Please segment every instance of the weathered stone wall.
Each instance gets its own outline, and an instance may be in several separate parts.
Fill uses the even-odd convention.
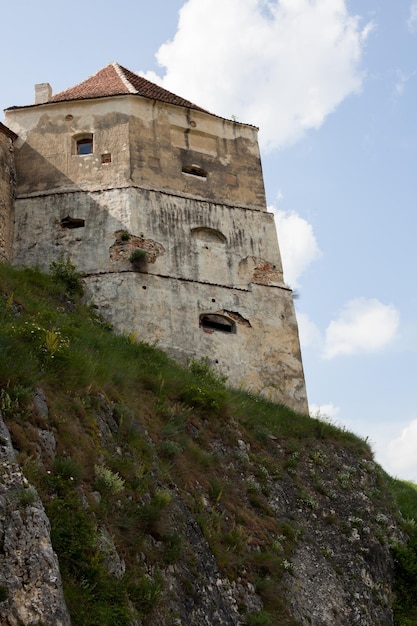
[[[86,194],[79,192],[21,199],[16,202],[15,263],[37,265],[47,270],[52,259],[67,253],[78,269],[87,275],[86,283],[93,300],[120,332],[135,332],[142,340],[154,342],[183,363],[190,358],[208,357],[211,363],[227,376],[230,385],[263,393],[300,411],[307,411],[307,406],[297,327],[291,293],[282,282],[281,263],[271,214],[131,188]],[[222,315],[233,321],[234,332],[229,333],[201,327],[201,315]],[[136,247],[147,251],[147,259],[136,268],[128,259]],[[85,225],[74,228],[66,226],[65,216],[70,216],[77,226],[81,222]]]
[[[232,122],[204,113],[132,96],[124,96],[92,101],[79,101],[45,104],[40,106],[6,110],[6,122],[19,136],[16,164],[18,175],[18,195],[69,188],[100,189],[137,185],[143,188],[162,190],[265,211],[265,197],[256,128]],[[78,155],[75,149],[76,138],[85,133],[93,133],[94,149],[92,154]],[[197,166],[199,175],[194,175],[183,171]],[[200,170],[207,174],[203,177]]]
[[[14,264],[37,265],[48,271],[51,261],[67,255],[85,277],[92,298],[119,332],[136,333],[139,339],[157,344],[179,360],[207,357],[228,379],[229,384],[263,393],[304,413],[308,408],[292,295],[283,282],[282,267],[273,216],[267,213],[256,129],[200,112],[132,96],[122,96],[93,101],[53,103],[7,111],[8,124],[19,134],[16,153],[18,184],[15,216]],[[76,139],[85,133],[93,137],[92,154],[76,154]],[[131,263],[130,256],[137,249],[143,250],[141,262]]]
[[[16,200],[16,227],[14,260],[16,264],[36,264],[48,271],[50,262],[64,253],[69,255],[79,270],[85,273],[127,271],[133,269],[128,260],[132,249],[145,245],[146,240],[160,245],[158,253],[150,258],[145,270],[150,273],[247,289],[250,283],[257,282],[283,286],[281,262],[272,214],[164,193],[134,188],[123,188],[98,192],[76,192],[34,196]],[[133,235],[128,239],[122,239],[122,233]]]
[[[141,273],[128,272],[102,276],[93,274],[85,280],[93,300],[107,319],[112,322],[119,331],[127,333],[136,332],[138,338],[152,342],[178,360],[185,362],[191,358],[207,357],[212,365],[226,375],[230,385],[262,393],[299,411],[305,411],[306,399],[296,321],[290,292],[277,288],[252,284],[250,289],[238,290],[211,284],[199,284],[197,290],[194,282],[181,280]],[[202,327],[199,322],[200,316],[205,314],[220,314],[235,321],[235,332],[224,332]]]
[[[13,201],[15,185],[15,172],[13,148],[13,134],[5,127],[0,122],[0,261],[10,261],[12,253],[13,231]]]

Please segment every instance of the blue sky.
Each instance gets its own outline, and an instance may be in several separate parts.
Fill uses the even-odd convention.
[[[417,0],[168,0],[73,1],[69,6],[50,0],[17,0],[2,7],[2,37],[0,43],[2,66],[1,108],[33,103],[33,84],[48,81],[56,92],[80,82],[113,60],[218,114],[259,126],[268,207],[276,217],[286,279],[299,293],[296,303],[311,412],[323,414],[371,441],[378,461],[393,475],[417,481],[417,293],[414,273],[417,266]]]

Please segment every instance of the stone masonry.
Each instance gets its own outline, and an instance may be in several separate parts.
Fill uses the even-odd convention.
[[[220,118],[113,63],[78,85],[54,96],[48,84],[38,86],[35,105],[7,108],[5,122],[16,138],[14,142],[17,177],[13,256],[15,266],[36,265],[48,271],[51,261],[68,256],[83,275],[89,297],[119,332],[136,334],[137,338],[157,345],[179,361],[204,358],[227,377],[229,385],[264,394],[301,412],[307,412],[307,401],[292,291],[285,285],[273,216],[267,212],[256,127]],[[3,240],[8,241],[7,227],[1,223]]]

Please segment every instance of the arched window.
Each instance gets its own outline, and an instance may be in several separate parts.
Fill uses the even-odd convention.
[[[218,331],[226,333],[236,333],[236,326],[235,321],[223,315],[217,314],[201,314],[199,319],[199,323],[200,327],[204,330],[213,331]]]
[[[208,227],[197,227],[191,229],[191,236],[196,239],[204,243],[221,243],[223,244],[227,242],[225,235],[219,230]]]

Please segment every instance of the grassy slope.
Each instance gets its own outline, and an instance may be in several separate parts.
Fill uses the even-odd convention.
[[[373,457],[366,443],[352,434],[249,395],[227,390],[222,381],[199,362],[182,370],[157,349],[139,342],[135,336],[117,337],[92,309],[83,306],[71,266],[56,268],[55,280],[34,270],[18,271],[0,264],[0,406],[27,476],[39,491],[51,521],[53,545],[58,554],[73,624],[129,624],[133,613],[145,620],[164,593],[158,570],[185,557],[184,540],[174,522],[169,485],[175,484],[204,532],[223,574],[233,580],[243,567],[263,598],[265,608],[246,617],[249,624],[292,624],[280,600],[282,577],[296,540],[289,524],[279,523],[266,501],[267,480],[294,471],[302,450],[313,466],[323,464],[325,446],[340,446],[369,461]],[[417,535],[411,522],[408,527],[411,538],[410,545],[397,551],[397,576],[401,584],[397,609],[397,624],[414,623],[417,575]],[[417,519],[417,497],[414,486],[390,479],[391,487],[406,518]],[[126,565],[126,573],[116,579],[107,571],[104,526],[114,541]],[[32,396],[38,386],[46,393],[49,409],[48,416],[35,409]],[[252,479],[245,481],[243,499],[239,468],[251,463],[256,469]],[[53,431],[57,445],[55,456],[50,454],[40,434]],[[251,446],[242,447],[241,458],[227,456],[239,437]],[[136,555],[140,553],[154,563],[152,577]],[[228,460],[235,469],[225,475],[223,464]],[[208,494],[210,506],[201,506],[202,494]],[[184,580],[185,591],[193,582]],[[277,438],[281,455],[277,458]]]

